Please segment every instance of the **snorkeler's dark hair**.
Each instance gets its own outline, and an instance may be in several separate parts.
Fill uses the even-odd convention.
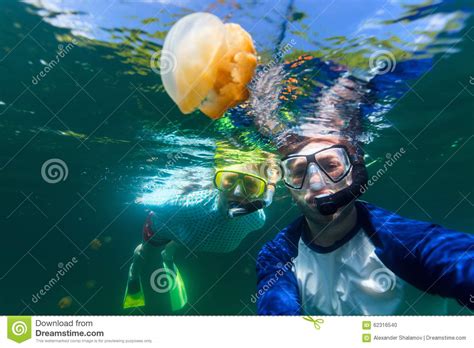
[[[350,186],[331,195],[315,198],[316,206],[322,215],[332,215],[340,208],[350,203],[363,193],[368,180],[367,172],[364,161],[364,153],[360,141],[360,137],[363,132],[362,119],[362,104],[370,104],[370,90],[367,83],[349,74],[338,79],[337,83],[325,93],[326,97],[330,94],[331,98],[325,101],[332,104],[335,109],[334,113],[328,112],[328,116],[348,115],[349,122],[340,124],[334,123],[334,128],[328,133],[323,124],[320,132],[315,131],[314,134],[303,134],[309,130],[302,127],[295,127],[291,130],[287,130],[279,139],[278,150],[284,156],[296,153],[309,144],[321,142],[344,145],[348,149],[352,167],[352,182]],[[316,108],[315,113],[325,112],[325,108]],[[321,103],[325,105],[321,99]]]
[[[363,157],[363,153],[362,149],[356,141],[351,137],[347,137],[339,135],[324,135],[306,136],[293,133],[288,133],[290,134],[286,134],[286,141],[278,147],[278,151],[280,155],[284,157],[297,152],[309,144],[314,143],[325,141],[330,142],[336,145],[337,144],[345,145],[349,151],[350,156]]]

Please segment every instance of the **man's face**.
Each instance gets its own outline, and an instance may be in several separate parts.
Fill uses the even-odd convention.
[[[351,172],[339,182],[335,183],[330,180],[328,174],[334,178],[340,175],[344,169],[340,159],[329,152],[322,152],[318,157],[318,162],[325,165],[326,173],[322,170],[314,163],[309,163],[306,167],[306,176],[301,184],[303,186],[300,190],[290,189],[290,193],[304,215],[311,220],[318,222],[327,222],[332,220],[339,216],[341,208],[335,214],[327,216],[321,214],[317,208],[315,198],[320,196],[333,194],[349,186],[352,182],[352,174]],[[309,155],[338,144],[337,141],[325,140],[311,142],[293,154]],[[296,171],[305,167],[306,161],[301,165],[297,159],[292,164],[292,168]]]

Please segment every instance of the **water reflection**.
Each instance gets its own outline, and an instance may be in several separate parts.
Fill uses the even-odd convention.
[[[250,103],[255,112],[276,108],[275,97],[279,99],[280,106],[285,110],[285,94],[313,88],[313,95],[334,83],[335,74],[323,76],[320,72],[329,61],[340,70],[365,73],[373,68],[374,62],[388,64],[390,76],[379,77],[378,91],[386,90],[375,98],[374,105],[379,104],[366,119],[381,121],[377,128],[386,126],[381,116],[390,108],[386,105],[404,93],[404,83],[426,71],[430,66],[429,60],[437,53],[454,53],[460,38],[455,36],[463,27],[470,12],[462,10],[467,2],[439,1],[393,1],[382,2],[374,0],[364,1],[362,7],[347,0],[317,5],[310,1],[287,1],[279,2],[269,9],[265,2],[207,1],[194,2],[190,1],[109,1],[105,2],[62,0],[26,0],[45,21],[57,27],[70,29],[72,35],[80,37],[84,45],[96,45],[109,47],[126,65],[124,74],[153,75],[150,64],[153,54],[160,51],[166,33],[176,20],[189,13],[199,11],[209,11],[224,19],[241,24],[254,38],[260,57],[260,66],[268,64],[275,60],[275,53],[285,51],[278,59],[278,63],[291,63],[285,67],[286,73],[302,55],[317,59],[303,62],[304,66],[277,80],[273,71],[266,79],[271,89],[264,87],[265,92],[273,95],[264,106]],[[292,84],[292,78],[307,85],[299,87]],[[287,90],[280,95],[279,87]],[[290,42],[292,47],[284,51]]]
[[[137,75],[152,78],[139,82],[137,104],[142,115],[153,113],[156,100],[166,100],[158,75],[150,68],[150,61],[161,49],[165,35],[174,22],[186,14],[198,11],[210,11],[226,21],[238,22],[253,35],[259,55],[259,75],[251,83],[252,95],[247,102],[233,109],[223,118],[211,124],[186,122],[176,110],[166,113],[167,127],[145,119],[135,125],[140,145],[135,148],[138,154],[126,158],[140,167],[150,166],[161,175],[170,176],[169,168],[161,161],[152,160],[175,153],[184,153],[183,158],[176,160],[175,168],[181,170],[189,165],[211,167],[212,147],[215,142],[225,140],[236,147],[249,146],[272,149],[272,145],[283,140],[289,131],[303,135],[326,134],[343,131],[353,138],[354,120],[364,120],[364,133],[357,123],[357,139],[367,143],[378,137],[381,129],[393,126],[385,115],[402,95],[407,92],[409,81],[431,69],[433,56],[438,53],[449,54],[454,52],[460,39],[458,35],[470,13],[461,6],[465,2],[409,1],[364,1],[361,7],[347,0],[326,4],[315,4],[310,1],[282,1],[269,9],[265,2],[207,1],[110,1],[98,3],[94,1],[26,0],[27,4],[48,23],[56,27],[69,29],[71,34],[63,33],[56,36],[61,41],[76,39],[85,48],[106,48],[103,58],[121,62],[118,76]],[[82,140],[108,144],[134,140],[106,136],[87,135],[75,129],[51,131]],[[338,92],[339,84],[349,75],[356,78],[357,83],[351,86],[355,99]]]
[[[432,119],[423,107],[432,104],[440,110],[456,95],[462,69],[445,69],[438,78],[451,84],[441,84],[426,93],[431,99],[400,111],[397,124],[392,123],[387,113],[408,92],[411,80],[431,70],[441,58],[457,52],[460,48],[462,30],[471,11],[469,1],[377,1],[373,0],[324,2],[304,1],[279,1],[277,9],[268,8],[268,2],[252,1],[77,1],[29,1],[5,6],[1,24],[0,71],[3,80],[0,101],[0,133],[4,141],[2,161],[5,216],[12,213],[4,229],[27,232],[10,235],[3,253],[5,260],[3,274],[38,240],[38,231],[48,231],[51,223],[60,219],[70,237],[83,249],[104,227],[113,237],[113,249],[103,237],[100,252],[84,251],[100,259],[93,269],[84,263],[84,272],[70,278],[72,283],[80,280],[81,288],[88,279],[95,278],[99,290],[104,282],[110,285],[89,309],[95,313],[116,313],[124,274],[109,271],[113,267],[119,268],[129,256],[131,245],[136,242],[143,219],[143,206],[115,221],[117,214],[127,213],[125,206],[139,197],[150,204],[169,190],[204,184],[209,185],[216,161],[229,161],[228,157],[215,155],[219,143],[231,148],[276,150],[269,140],[288,129],[304,133],[319,131],[330,133],[332,128],[349,130],[351,115],[363,116],[364,132],[358,136],[366,143],[378,139],[379,155],[398,142],[385,128],[401,126],[419,131]],[[166,32],[177,19],[188,13],[208,9],[222,18],[239,23],[254,36],[260,57],[261,76],[254,81],[252,98],[214,123],[197,114],[185,117],[178,112],[163,92],[159,77],[150,67],[150,58],[160,50]],[[470,139],[461,115],[453,113],[442,120],[456,128],[423,139],[429,149],[400,169],[410,185],[412,178],[427,170],[435,171]],[[7,298],[30,298],[32,289],[42,286],[46,274],[30,271],[41,268],[28,256],[6,279],[19,286],[5,288]],[[365,96],[360,103],[346,103],[343,112],[334,117],[340,95],[329,92],[349,73],[364,81],[355,91],[363,91]],[[57,157],[66,161],[71,174],[63,186],[51,186],[42,181],[38,171],[45,159]],[[64,258],[78,252],[59,232],[53,230],[34,253],[41,262],[51,261],[51,245],[57,246]],[[65,45],[76,38],[78,44],[45,79],[35,86],[30,81],[55,54],[59,44]],[[463,181],[446,172],[432,188],[454,203]],[[455,227],[464,228],[470,224],[467,212],[457,211],[449,216]],[[64,293],[50,298],[33,309],[38,312],[50,313]],[[289,201],[279,201],[276,213],[267,220],[276,222],[288,209]],[[28,202],[13,210],[32,191],[31,199],[51,218],[47,219]],[[380,184],[388,205],[395,201],[398,193]],[[213,297],[203,313],[219,312],[223,309]],[[443,218],[450,207],[435,202],[432,208]],[[18,300],[3,304],[12,313],[24,306]],[[227,307],[232,298],[242,299],[242,294],[226,293],[224,301]],[[249,290],[254,288],[254,278],[243,280]],[[375,67],[387,73],[367,75]],[[83,304],[92,292],[79,297]],[[75,194],[80,193],[97,211]],[[459,94],[461,104],[470,100]],[[271,236],[259,235],[262,241]],[[213,258],[206,267],[216,264]],[[469,158],[458,158],[460,164]],[[452,183],[442,191],[445,182]],[[12,250],[11,245],[23,246]]]

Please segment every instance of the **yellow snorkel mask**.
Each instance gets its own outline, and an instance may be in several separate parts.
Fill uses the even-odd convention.
[[[217,189],[223,192],[231,192],[237,188],[240,189],[245,196],[252,199],[256,199],[261,198],[266,190],[267,180],[257,175],[242,171],[228,169],[221,169],[216,172],[214,180],[214,184]]]
[[[253,149],[249,151],[234,148],[223,142],[219,142],[216,151],[215,160],[217,167],[214,179],[214,185],[221,192],[224,199],[226,208],[230,217],[234,217],[248,214],[269,206],[272,202],[276,183],[279,178],[279,167],[276,162],[276,157],[271,153],[258,149]]]

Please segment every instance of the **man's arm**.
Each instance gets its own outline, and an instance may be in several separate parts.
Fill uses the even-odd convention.
[[[460,303],[474,310],[474,236],[466,233],[458,232],[444,228],[438,225],[431,225],[425,236],[414,248],[414,250],[419,262],[419,271],[422,275],[419,280],[419,284],[426,292],[456,299]]]
[[[288,235],[288,231],[291,226],[279,233],[273,241],[266,243],[259,253],[257,260],[257,310],[259,315],[301,315],[301,302],[297,280],[293,270],[293,260],[297,253],[297,244],[299,235]]]
[[[474,235],[451,230],[438,225],[404,218],[370,204],[364,203],[370,214],[371,226],[368,227],[368,231],[376,246],[376,253],[384,264],[400,277],[425,292],[455,299],[469,308],[474,309]]]

